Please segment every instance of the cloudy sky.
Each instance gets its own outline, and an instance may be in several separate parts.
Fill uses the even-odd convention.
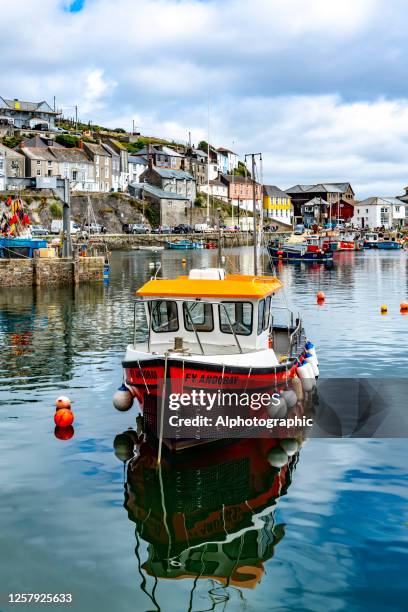
[[[186,140],[190,130],[194,142],[207,137],[207,108],[210,100],[210,141],[234,149],[240,154],[263,151],[263,181],[287,187],[300,182],[351,180],[358,196],[400,194],[408,181],[408,47],[405,0],[212,0],[40,0],[0,1],[2,19],[0,25],[0,95],[30,100],[55,99],[69,116],[77,103],[80,119],[131,130],[133,118],[143,134]]]

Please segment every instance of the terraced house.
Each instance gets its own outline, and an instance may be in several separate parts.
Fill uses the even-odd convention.
[[[95,180],[98,185],[98,190],[102,192],[109,192],[112,188],[112,157],[108,150],[100,143],[95,144],[93,143],[80,143],[84,151],[93,162],[95,167]]]
[[[5,189],[8,185],[13,186],[13,178],[25,177],[25,159],[23,155],[16,151],[7,147],[0,143],[0,188]]]
[[[276,221],[288,225],[292,225],[293,219],[293,209],[290,195],[289,195],[276,186],[272,185],[263,185],[263,204],[264,216],[267,220]]]

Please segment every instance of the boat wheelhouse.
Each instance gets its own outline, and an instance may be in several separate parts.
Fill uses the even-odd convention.
[[[290,380],[299,377],[304,378],[311,391],[318,371],[316,355],[307,351],[313,346],[306,341],[301,319],[286,307],[272,305],[272,298],[283,286],[280,280],[273,276],[235,275],[226,274],[223,269],[192,269],[188,276],[180,276],[175,279],[152,279],[137,291],[135,309],[135,328],[133,344],[128,345],[123,363],[125,385],[115,394],[114,405],[119,409],[129,409],[135,396],[139,400],[143,413],[146,430],[157,434],[157,416],[160,398],[171,393],[195,389],[218,390],[267,389],[273,392],[287,389]],[[138,324],[141,320],[140,307],[147,324],[147,337],[141,342],[137,341]],[[278,314],[284,315],[285,321],[278,321]]]

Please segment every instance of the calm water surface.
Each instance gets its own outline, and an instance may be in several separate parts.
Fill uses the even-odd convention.
[[[125,346],[132,336],[132,292],[151,275],[150,261],[161,260],[165,274],[182,273],[181,257],[187,257],[188,265],[216,265],[216,253],[209,251],[183,254],[170,252],[154,253],[113,253],[110,285],[74,288],[0,291],[0,462],[1,484],[0,523],[0,610],[64,609],[64,605],[8,605],[8,592],[73,593],[72,611],[105,612],[211,610],[244,611],[295,610],[406,610],[408,589],[407,440],[309,440],[283,476],[265,472],[261,458],[255,471],[247,474],[243,448],[237,448],[235,457],[219,466],[209,457],[164,468],[160,476],[149,468],[149,458],[130,467],[128,475],[112,451],[114,436],[135,425],[135,412],[116,413],[110,399],[121,378],[121,360]],[[278,270],[286,286],[286,299],[301,310],[309,337],[317,344],[322,376],[405,377],[408,363],[408,317],[399,315],[399,302],[408,297],[407,253],[341,253],[332,269],[286,265]],[[204,528],[196,533],[195,553],[178,565],[165,560],[177,553],[176,546],[166,555],[167,537],[154,517],[164,498],[169,519],[176,513],[201,510]],[[55,398],[64,391],[73,399],[76,416],[74,437],[64,441],[54,437],[53,406]],[[224,509],[222,526],[229,544],[223,547],[213,543],[220,526],[205,512],[213,503]],[[251,251],[244,249],[227,252],[232,264],[250,273]],[[227,586],[214,578],[223,562],[232,578]],[[315,304],[316,290],[324,290],[328,299],[323,307]],[[259,517],[252,504],[268,493]],[[389,315],[379,315],[379,304],[387,303]],[[131,494],[125,498],[124,481],[127,477]]]

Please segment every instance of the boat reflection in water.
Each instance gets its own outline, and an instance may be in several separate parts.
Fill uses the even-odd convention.
[[[297,439],[246,439],[228,443],[217,443],[181,453],[165,453],[159,466],[156,447],[144,441],[138,446],[136,431],[129,430],[116,437],[114,446],[117,457],[128,463],[124,505],[130,520],[136,524],[135,534],[137,542],[136,550],[142,582],[141,586],[150,597],[155,593],[147,593],[144,573],[157,579],[193,579],[190,604],[199,579],[209,579],[209,597],[217,589],[217,597],[230,598],[229,587],[255,588],[264,575],[264,562],[273,556],[275,547],[284,536],[284,524],[276,524],[275,515],[276,502],[289,488],[299,457],[303,436],[299,435]],[[140,560],[140,537],[148,543],[148,559]]]

